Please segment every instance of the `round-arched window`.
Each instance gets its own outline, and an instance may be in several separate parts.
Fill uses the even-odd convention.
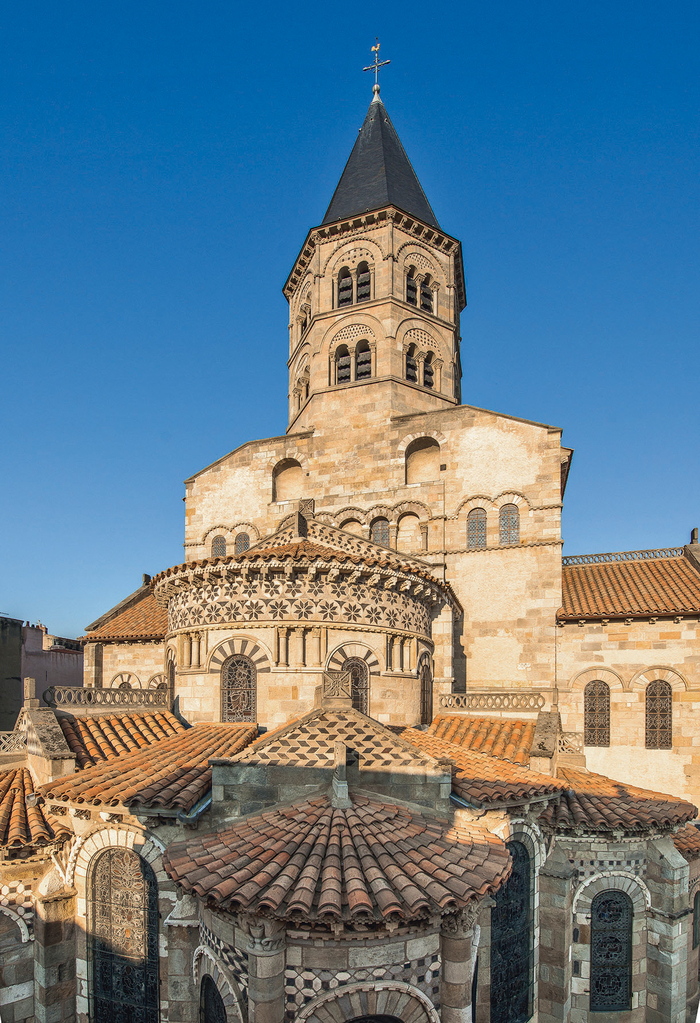
[[[256,721],[256,698],[257,674],[255,666],[251,659],[241,654],[230,657],[224,664],[222,670],[222,721]]]
[[[389,523],[387,519],[383,518],[377,518],[372,523],[370,533],[370,539],[377,544],[388,547],[389,545]]]
[[[200,989],[200,1004],[199,1019],[200,1023],[227,1023],[227,1016],[225,1006],[222,997],[211,976],[205,974]]]
[[[354,708],[365,714],[368,714],[369,694],[369,671],[366,662],[359,658],[350,658],[343,663],[342,672],[351,672],[351,684],[352,704]]]
[[[250,539],[249,534],[243,532],[236,534],[235,541],[235,555],[240,555],[249,549],[250,545]]]
[[[226,556],[227,548],[225,536],[220,535],[213,538],[211,549],[211,557],[222,557]]]

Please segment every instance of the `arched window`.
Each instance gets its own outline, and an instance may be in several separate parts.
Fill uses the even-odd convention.
[[[220,535],[213,538],[211,548],[211,557],[222,557],[226,556],[227,548],[225,536]]]
[[[422,437],[414,440],[407,446],[405,458],[406,484],[430,482],[440,479],[440,444],[432,437]]]
[[[405,360],[405,376],[407,380],[414,383],[418,383],[418,373],[416,355],[416,349],[415,345],[410,345],[406,353]]]
[[[408,513],[401,516],[398,523],[397,542],[397,550],[404,552],[417,552],[421,550],[422,546],[421,541],[420,520],[418,516],[412,513]]]
[[[646,689],[646,748],[653,749],[672,749],[672,690],[670,684],[661,680],[649,682]]]
[[[417,305],[417,283],[415,279],[415,273],[414,268],[410,268],[407,274],[406,283],[406,301],[410,304]]]
[[[171,700],[174,699],[176,669],[174,660],[169,660],[167,668],[167,672],[168,686]]]
[[[500,543],[504,545],[509,544],[518,544],[520,539],[519,530],[519,511],[517,505],[512,504],[508,504],[501,507],[499,515],[499,521]]]
[[[341,269],[338,279],[338,307],[346,306],[353,303],[353,281],[349,269],[345,267]]]
[[[609,890],[598,893],[593,900],[591,914],[590,1010],[601,1012],[625,1011],[631,1009],[632,922],[632,904],[628,895],[620,890]]]
[[[301,495],[302,485],[302,469],[299,462],[291,458],[278,462],[273,471],[273,500],[278,502],[298,499]]]
[[[693,909],[693,948],[697,948],[700,943],[700,891],[697,891],[694,898]]]
[[[420,679],[420,702],[421,724],[431,724],[433,717],[433,682],[430,664],[427,658],[424,658],[421,664],[419,673]]]
[[[250,538],[248,534],[244,532],[236,534],[235,541],[235,554],[240,555],[249,549],[250,545]]]
[[[355,355],[356,363],[355,378],[359,380],[371,377],[371,368],[372,358],[369,343],[365,340],[358,342]]]
[[[493,897],[496,905],[491,909],[491,948],[490,1023],[523,1023],[530,1018],[532,1011],[533,956],[533,936],[531,860],[526,847],[520,842],[507,842],[507,848],[513,860],[513,870],[508,880]]]
[[[350,658],[343,663],[342,672],[351,672],[351,684],[352,706],[364,714],[368,714],[369,690],[369,672],[367,664],[361,658]]]
[[[370,538],[374,543],[389,547],[389,523],[387,519],[383,518],[377,518],[372,522],[370,530]]]
[[[349,383],[351,379],[351,357],[348,349],[346,345],[340,345],[336,351],[336,380],[337,384]]]
[[[88,946],[90,1017],[93,1023],[112,1023],[116,1020],[138,1020],[144,1023],[157,1023],[159,1015],[158,965],[158,895],[156,878],[150,865],[133,851],[122,847],[107,849],[96,856],[92,866],[89,887],[88,918]]]
[[[369,267],[367,263],[363,261],[358,264],[357,273],[357,303],[370,300],[371,296],[371,276]]]
[[[227,1016],[225,1006],[222,997],[211,976],[205,974],[200,989],[200,1000],[199,1019],[200,1023],[227,1023]]]
[[[606,747],[610,746],[610,691],[608,685],[603,681],[598,680],[587,683],[584,692],[584,745]]]
[[[469,549],[481,548],[485,548],[487,541],[486,532],[487,520],[486,511],[482,508],[478,507],[470,510],[467,519],[467,544]]]
[[[433,353],[428,353],[424,361],[423,370],[423,385],[428,388],[433,388],[434,384],[434,376]]]
[[[430,277],[428,274],[421,282],[420,290],[421,296],[421,310],[431,313],[433,312],[433,294],[430,285]]]
[[[222,721],[256,721],[256,698],[257,674],[254,662],[244,655],[238,654],[228,659],[224,664],[222,670]]]

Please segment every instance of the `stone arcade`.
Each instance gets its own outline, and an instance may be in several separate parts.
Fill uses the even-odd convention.
[[[696,533],[683,548],[561,559],[560,516],[572,451],[561,444],[561,429],[461,404],[460,317],[466,302],[460,243],[441,229],[375,88],[372,103],[323,222],[309,232],[284,288],[289,304],[289,425],[286,436],[248,442],[186,481],[185,561],[161,572],[87,628],[84,689],[51,688],[41,709],[31,678],[15,730],[0,735],[0,1016],[4,1022],[228,1023],[487,1023],[682,1022],[696,1017],[700,960],[700,834],[694,824],[700,789],[694,727],[699,697],[700,550]]]

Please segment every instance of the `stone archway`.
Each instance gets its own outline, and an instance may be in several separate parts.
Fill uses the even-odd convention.
[[[295,1015],[295,1023],[346,1023],[350,1019],[356,1023],[360,1020],[399,1019],[405,1023],[440,1023],[440,1017],[430,1000],[423,992],[409,984],[397,981],[378,981],[374,983],[359,983],[337,988],[329,992],[325,992],[307,1004]]]

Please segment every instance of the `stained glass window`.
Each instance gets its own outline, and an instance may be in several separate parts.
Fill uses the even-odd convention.
[[[226,550],[227,550],[225,537],[221,536],[217,536],[213,538],[211,552],[212,557],[221,557],[226,556]]]
[[[523,843],[515,841],[506,844],[513,860],[513,869],[510,877],[494,896],[495,904],[491,912],[491,952],[490,1023],[524,1023],[531,1018],[532,1009],[533,949],[532,887],[530,855]]]
[[[90,1013],[92,1023],[157,1023],[159,1014],[158,965],[158,920],[157,883],[151,866],[133,851],[121,848],[112,848],[98,854],[91,874],[88,929],[88,955],[90,971]]]
[[[389,547],[389,522],[385,518],[375,519],[371,526],[371,539],[374,543]]]
[[[519,511],[517,506],[513,504],[508,504],[501,507],[499,516],[500,536],[500,544],[514,544],[519,543]]]
[[[672,688],[666,681],[658,680],[648,683],[646,690],[646,748],[653,749],[672,749]]]
[[[587,683],[584,692],[584,745],[606,747],[610,745],[610,691],[608,686],[604,681],[597,680]]]
[[[342,672],[351,672],[351,684],[352,704],[354,708],[365,714],[368,714],[369,682],[369,673],[367,665],[361,658],[350,658],[343,663]]]
[[[486,547],[486,528],[487,520],[486,511],[482,508],[473,508],[469,513],[467,519],[467,540],[468,548],[481,548]]]
[[[222,669],[222,721],[256,721],[256,693],[257,673],[254,663],[247,657],[243,655],[235,655],[226,661]]]
[[[632,916],[632,902],[625,893],[617,890],[600,892],[593,900],[591,914],[590,1011],[628,1011],[631,1006]]]
[[[240,555],[249,549],[250,543],[250,538],[248,534],[244,532],[236,534],[235,543],[235,554]]]

